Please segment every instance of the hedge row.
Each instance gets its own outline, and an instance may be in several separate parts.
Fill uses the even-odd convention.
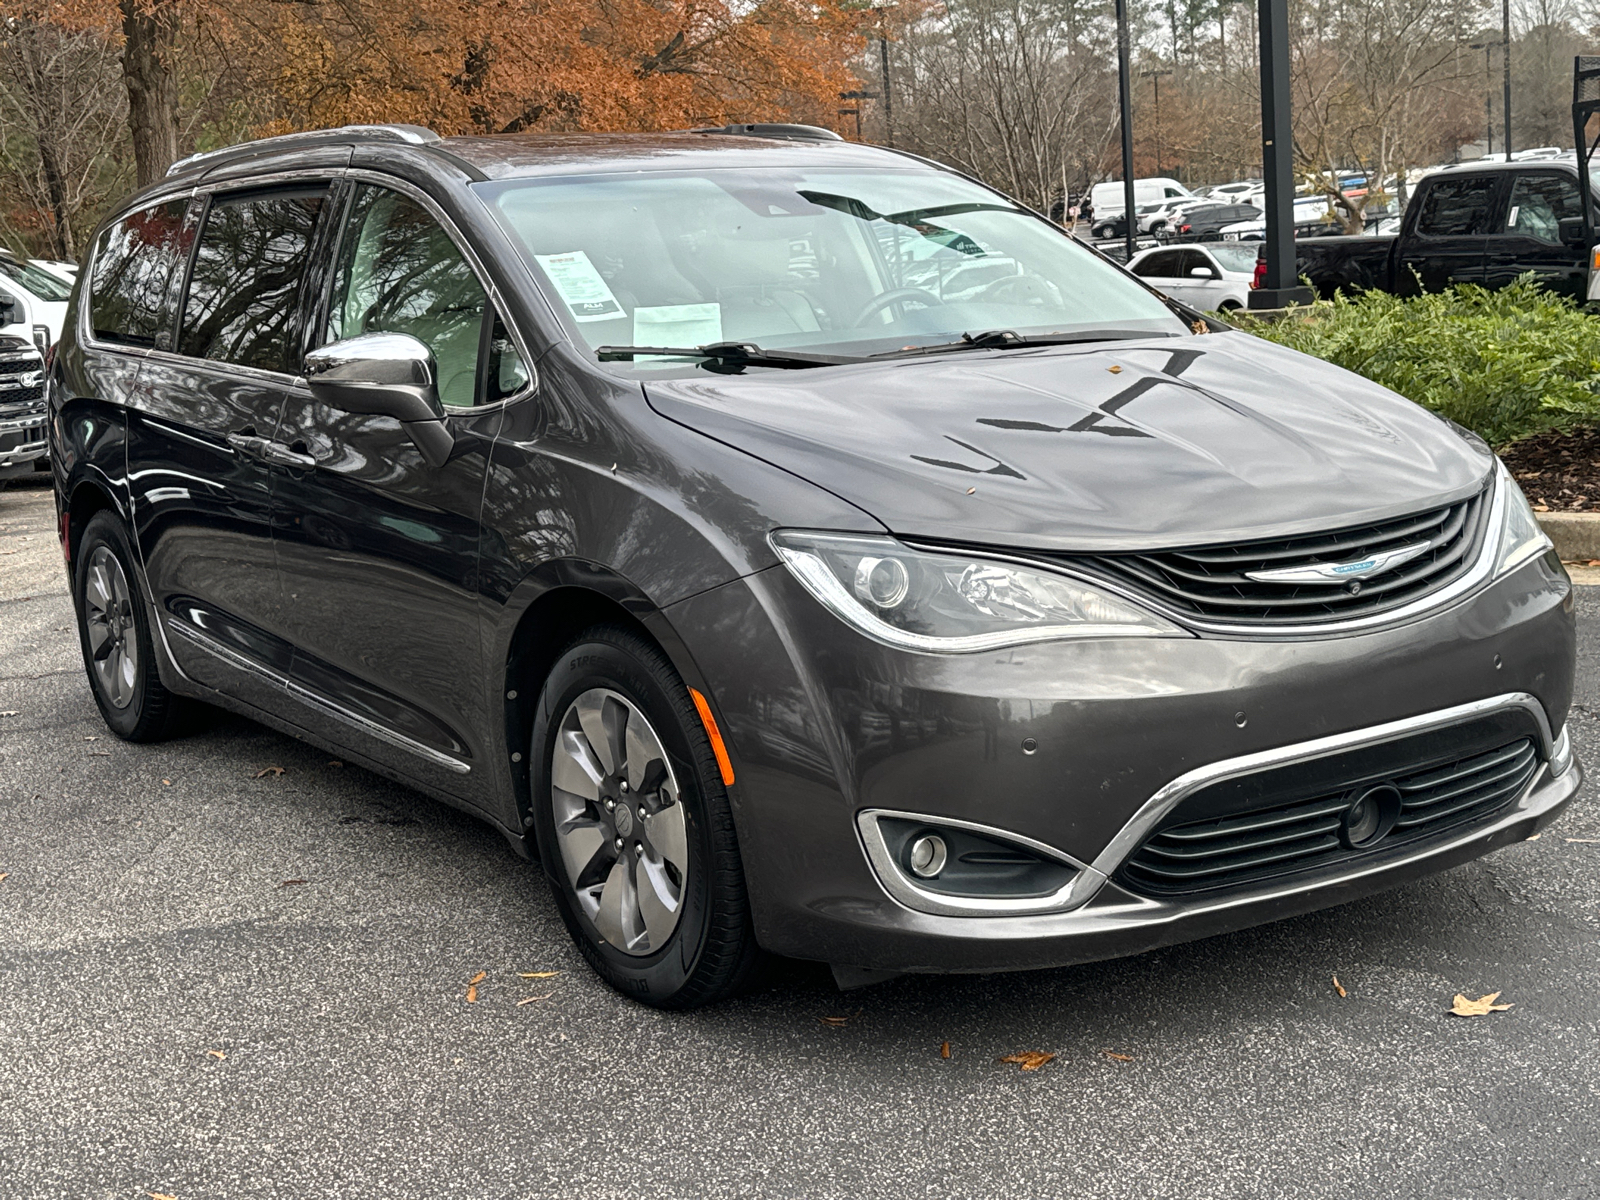
[[[1317,303],[1273,323],[1245,317],[1236,322],[1258,336],[1322,358],[1367,377],[1474,430],[1496,447],[1547,429],[1600,424],[1600,317],[1539,288],[1527,277],[1494,293],[1470,284],[1405,300],[1377,291]]]

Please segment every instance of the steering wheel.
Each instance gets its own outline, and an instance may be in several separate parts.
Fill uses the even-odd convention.
[[[1036,277],[1025,275],[1011,275],[997,280],[985,287],[976,298],[981,302],[990,302],[1043,305],[1051,299],[1045,283]]]
[[[933,307],[943,306],[944,302],[941,298],[923,289],[911,287],[903,287],[894,289],[879,295],[867,303],[855,317],[852,327],[862,327],[869,318],[891,305],[909,300]]]

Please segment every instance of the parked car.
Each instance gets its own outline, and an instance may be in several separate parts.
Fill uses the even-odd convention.
[[[1136,210],[1140,231],[1156,236],[1170,232],[1175,225],[1179,224],[1187,213],[1216,206],[1216,201],[1198,197],[1184,197],[1143,206]]]
[[[1296,197],[1293,202],[1293,217],[1295,224],[1295,236],[1321,236],[1341,232],[1342,227],[1331,218],[1326,197]],[[1222,240],[1258,241],[1264,239],[1266,225],[1264,208],[1256,205],[1256,214],[1245,220],[1226,225],[1219,231]]]
[[[1006,197],[941,166],[789,125],[638,135],[448,137],[399,125],[304,133],[198,156],[109,210],[47,376],[53,477],[89,689],[108,728],[131,743],[164,737],[194,699],[242,713],[484,818],[548,874],[555,905],[587,962],[622,993],[665,1008],[706,1004],[741,987],[763,951],[828,963],[845,986],[899,971],[987,971],[1100,960],[1371,895],[1539,832],[1567,805],[1582,780],[1566,731],[1576,644],[1571,585],[1517,486],[1483,442],[1361,377],[1203,318]],[[954,269],[995,256],[1016,268],[951,302],[905,280],[912,244]]]
[[[1193,196],[1191,191],[1177,180],[1164,177],[1134,179],[1134,207]],[[1093,185],[1090,192],[1091,201],[1096,214],[1102,219],[1123,213],[1126,204],[1124,183],[1120,179]]]
[[[19,336],[0,335],[0,487],[7,481],[48,469],[43,358],[31,340]]]
[[[1229,243],[1211,243],[1204,245],[1159,248],[1138,253],[1128,264],[1132,273],[1163,293],[1203,311],[1233,311],[1246,308],[1257,261],[1257,247]]]
[[[1222,229],[1258,219],[1263,216],[1262,210],[1251,205],[1218,205],[1190,211],[1180,219],[1173,232],[1174,239],[1181,241],[1211,241],[1222,240]]]
[[[0,299],[10,299],[14,306],[11,322],[0,326],[0,335],[21,336],[33,341],[42,353],[59,340],[72,287],[45,270],[0,251]]]
[[[1583,301],[1586,295],[1589,248],[1584,244],[1577,170],[1570,162],[1536,160],[1457,168],[1428,175],[1419,184],[1406,209],[1398,233],[1327,238],[1298,244],[1298,270],[1323,297],[1343,288],[1413,294],[1420,290],[1435,291],[1457,283],[1473,283],[1497,290],[1529,271],[1548,289]]]
[[[1202,189],[1197,193],[1216,201],[1234,203],[1256,203],[1256,198],[1264,194],[1265,186],[1261,180],[1249,180],[1215,185]]]

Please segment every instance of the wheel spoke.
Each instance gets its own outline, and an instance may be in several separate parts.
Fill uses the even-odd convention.
[[[605,695],[598,691],[591,691],[580,696],[573,706],[579,724],[601,769],[602,775],[609,775],[615,771],[617,763],[611,753],[602,711]]]
[[[557,835],[564,863],[569,879],[576,888],[590,865],[605,847],[607,839],[605,830],[598,822],[578,817],[557,826]]]
[[[111,588],[106,576],[106,572],[103,560],[97,555],[92,563],[86,590],[86,597],[98,613],[107,613],[113,598]]]
[[[93,659],[98,662],[103,659],[111,644],[112,638],[108,623],[98,614],[91,614],[86,620],[86,630]]]
[[[613,866],[602,891],[595,919],[597,931],[611,944],[624,951],[632,951],[642,932],[637,893],[625,859],[619,859]]]
[[[647,724],[642,721],[630,721],[626,731],[626,774],[631,788],[642,796],[651,790],[650,781],[652,768],[663,759],[663,751]],[[660,773],[665,774],[663,765]]]
[[[616,696],[607,696],[601,706],[602,723],[605,731],[606,747],[610,762],[610,768],[613,772],[622,773],[628,764],[628,746],[627,733],[629,726],[629,707]]]
[[[673,803],[659,811],[648,820],[648,835],[651,843],[660,854],[663,859],[677,869],[681,878],[687,878],[687,840],[683,804]]]
[[[594,749],[581,728],[562,728],[552,763],[552,780],[556,788],[587,800],[598,801],[600,794],[600,785],[605,773],[598,762]]]
[[[680,897],[662,864],[646,856],[640,856],[635,868],[635,884],[640,910],[649,938],[649,949],[653,951],[662,948],[676,926]]]

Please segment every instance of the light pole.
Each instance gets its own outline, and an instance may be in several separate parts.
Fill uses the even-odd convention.
[[[1121,142],[1125,205],[1124,218],[1126,257],[1131,260],[1135,251],[1135,190],[1132,166],[1133,151],[1131,117],[1130,42],[1126,0],[1115,0],[1118,46],[1118,92],[1121,128]]]
[[[1492,155],[1492,138],[1493,134],[1492,111],[1492,83],[1491,62],[1492,48],[1504,44],[1495,40],[1468,44],[1470,50],[1483,49],[1485,53],[1485,77],[1486,83],[1485,104],[1486,140],[1485,157]]]
[[[1153,79],[1156,138],[1156,172],[1158,176],[1163,175],[1162,162],[1161,122],[1159,98],[1159,79],[1163,76],[1168,76],[1175,73],[1170,69],[1158,69],[1140,72],[1141,77],[1148,77]]]
[[[1504,142],[1506,161],[1510,163],[1513,152],[1511,102],[1511,70],[1510,63],[1511,41],[1511,30],[1509,10],[1509,0],[1502,0],[1503,18],[1502,40],[1503,52],[1503,98]]]

